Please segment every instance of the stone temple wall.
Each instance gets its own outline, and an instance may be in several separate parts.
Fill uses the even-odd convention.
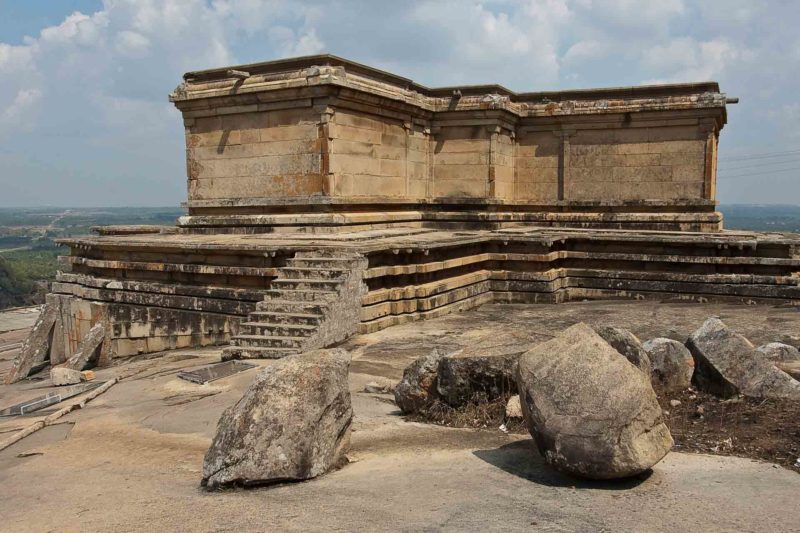
[[[722,217],[715,211],[716,149],[718,135],[726,120],[726,98],[715,83],[673,85],[544,93],[514,93],[500,86],[430,89],[403,78],[332,56],[313,57],[191,73],[170,98],[183,114],[187,134],[188,214],[179,223],[186,232],[327,231],[365,225],[489,229],[522,225],[533,225],[719,231]]]

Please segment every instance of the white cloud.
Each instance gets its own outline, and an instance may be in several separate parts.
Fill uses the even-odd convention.
[[[749,51],[739,48],[725,38],[719,38],[707,41],[697,41],[689,37],[682,37],[671,40],[667,43],[654,46],[643,53],[643,65],[652,71],[661,73],[660,77],[650,82],[668,81],[677,82],[702,81],[711,80],[718,76],[733,63],[742,58],[750,55]]]

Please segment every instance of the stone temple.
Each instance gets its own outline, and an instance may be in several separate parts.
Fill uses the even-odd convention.
[[[56,318],[50,331],[50,359],[55,365],[76,352],[92,326],[101,323],[106,332],[98,358],[101,366],[116,358],[182,347],[227,344],[223,358],[277,357],[339,342],[351,335],[470,308],[489,302],[546,303],[603,298],[729,300],[752,304],[800,300],[800,250],[796,236],[726,231],[715,208],[717,147],[730,100],[714,82],[517,94],[498,85],[428,88],[408,79],[328,54],[188,73],[169,98],[182,114],[186,133],[187,211],[174,228],[102,227],[96,236],[61,241],[69,247],[47,301]]]

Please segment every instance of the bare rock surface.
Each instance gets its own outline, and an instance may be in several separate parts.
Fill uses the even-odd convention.
[[[91,368],[97,364],[101,347],[105,337],[105,327],[103,323],[96,323],[84,337],[76,353],[59,366],[65,368],[80,371]]]
[[[281,359],[262,370],[241,398],[224,412],[219,420],[216,433],[204,459],[202,484],[210,489],[232,484],[255,485],[304,480],[319,476],[345,463],[350,440],[350,430],[353,414],[348,383],[350,354],[341,349],[307,351]]]
[[[732,331],[719,318],[710,318],[688,338],[687,345],[695,359],[696,368],[693,379],[695,383],[700,389],[725,398],[741,394],[745,396],[760,398],[784,398],[800,400],[800,383],[789,375],[777,368],[761,354],[754,347],[746,338]]]
[[[594,326],[595,332],[629,361],[642,371],[649,375],[651,370],[650,360],[640,341],[634,334],[627,330],[622,328],[611,326]]]
[[[57,386],[77,384],[81,382],[83,376],[81,371],[71,369],[63,367],[53,367],[50,371],[50,377],[53,385]]]
[[[437,349],[432,351],[418,358],[404,369],[402,380],[396,385],[394,392],[396,403],[403,413],[409,414],[419,412],[439,397],[437,390],[437,379],[439,364],[443,356]]]
[[[684,344],[672,339],[664,338],[656,338],[645,342],[642,346],[649,356],[651,367],[651,381],[653,386],[669,393],[676,392],[686,389],[691,385],[691,381],[694,370],[694,360],[690,352]]]
[[[771,342],[758,347],[757,351],[761,354],[768,360],[773,362],[784,361],[800,361],[800,350],[791,345],[777,342]]]
[[[559,470],[582,477],[597,479],[608,479],[629,477],[648,470],[668,453],[673,443],[648,376],[633,366],[587,324],[579,323],[565,330],[553,339],[535,347],[520,357],[517,377],[522,409],[527,426],[545,460]]]
[[[6,384],[15,383],[42,369],[49,363],[51,338],[58,314],[58,308],[51,301],[43,306],[40,314],[17,356],[14,358],[12,370],[6,377]]]

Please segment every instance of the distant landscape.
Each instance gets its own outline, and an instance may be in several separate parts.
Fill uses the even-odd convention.
[[[128,207],[124,208],[76,208],[38,207],[34,208],[0,208],[0,309],[40,303],[47,288],[46,282],[53,280],[57,269],[57,256],[64,253],[64,249],[58,246],[54,241],[60,238],[90,235],[90,227],[102,225],[136,224],[174,225],[176,218],[184,213],[182,209],[173,207],[155,208]]]
[[[54,279],[57,268],[57,256],[65,251],[54,242],[59,238],[89,235],[91,226],[126,224],[174,225],[176,219],[185,212],[181,209],[173,207],[153,208],[128,207],[124,208],[70,208],[39,207],[35,208],[0,208],[0,309],[40,303],[47,288],[47,282]],[[718,207],[725,217],[725,229],[785,232],[800,232],[800,206],[784,205],[731,204]]]

